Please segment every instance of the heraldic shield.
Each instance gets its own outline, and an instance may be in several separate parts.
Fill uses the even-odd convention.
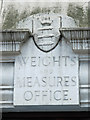
[[[51,14],[38,14],[40,15],[35,15],[33,21],[33,25],[34,41],[35,45],[42,51],[44,52],[48,52],[54,49],[58,44],[60,40],[60,34],[59,30],[60,26],[60,16],[57,16],[54,14],[49,15]]]

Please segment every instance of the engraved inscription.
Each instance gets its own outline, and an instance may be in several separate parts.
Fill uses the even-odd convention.
[[[46,100],[48,103],[55,104],[53,103],[60,104],[67,104],[71,102],[73,103],[74,100],[71,94],[71,90],[72,91],[77,88],[78,84],[78,77],[76,73],[73,73],[72,76],[70,71],[69,73],[69,69],[73,70],[71,71],[73,72],[77,65],[77,57],[75,56],[67,56],[64,55],[60,56],[36,56],[26,57],[22,56],[18,57],[17,61],[18,63],[19,71],[22,71],[22,65],[24,68],[28,65],[30,68],[29,70],[28,68],[27,74],[25,73],[21,76],[17,75],[17,83],[16,88],[23,89],[23,94],[22,94],[24,102],[28,104],[38,104],[38,103],[42,104],[46,104]]]

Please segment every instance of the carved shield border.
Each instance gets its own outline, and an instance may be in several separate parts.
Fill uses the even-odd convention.
[[[51,49],[45,50],[39,47],[39,46],[36,41],[37,40],[38,40],[36,33],[33,37],[34,44],[35,44],[38,49],[44,52],[46,52],[46,53],[51,51],[56,48],[56,47],[60,41],[62,37],[62,35],[56,36],[55,35],[55,39],[58,41],[56,43]]]
[[[35,15],[33,19],[33,35],[34,33],[33,38],[34,42],[38,49],[39,49],[44,52],[49,52],[55,48],[58,44],[61,39],[61,33],[59,32],[60,24],[60,20],[58,16],[54,14],[37,14],[39,15]]]

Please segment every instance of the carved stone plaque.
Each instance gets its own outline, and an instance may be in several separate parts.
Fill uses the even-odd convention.
[[[55,49],[48,53],[45,53],[39,50],[31,40],[31,42],[29,41],[23,46],[22,50],[22,54],[20,55],[16,58],[15,69],[14,89],[14,105],[75,105],[79,104],[79,88],[78,69],[78,57],[77,55],[73,53],[72,49],[66,44],[62,43],[58,45]]]
[[[21,54],[15,57],[15,66],[14,87],[14,104],[15,106],[20,105],[48,105],[79,105],[79,89],[78,66],[79,68],[78,61],[78,55],[74,53],[70,44],[71,43],[66,42],[65,38],[63,38],[59,41],[60,34],[59,32],[60,24],[60,20],[59,16],[44,14],[46,15],[40,15],[40,14],[33,17],[32,22],[32,27],[34,35],[34,42],[32,38],[25,42],[21,48]],[[29,21],[26,21],[28,24],[29,26]]]

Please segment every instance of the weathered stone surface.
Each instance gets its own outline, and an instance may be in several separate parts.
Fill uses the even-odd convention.
[[[36,47],[32,39],[31,39],[28,41],[22,46],[21,51],[21,55],[17,56],[16,58],[15,67],[14,90],[14,105],[59,105],[75,105],[79,104],[79,89],[78,68],[78,55],[75,54],[69,44],[64,41],[62,41],[58,44],[56,48],[50,52],[47,53],[43,52]]]

